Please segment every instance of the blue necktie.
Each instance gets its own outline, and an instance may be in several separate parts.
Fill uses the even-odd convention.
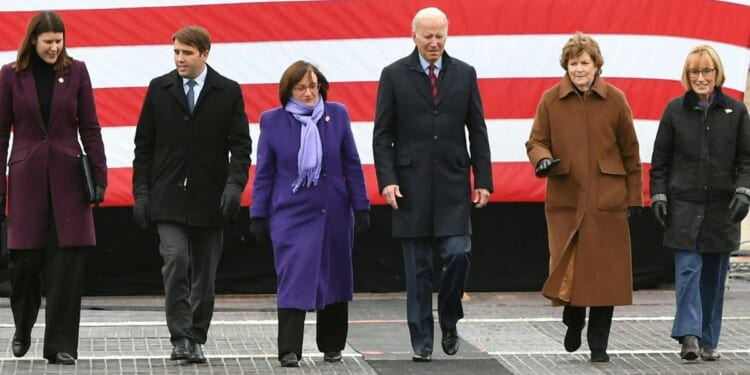
[[[191,79],[187,82],[188,87],[187,98],[188,107],[191,114],[193,113],[195,106],[194,86],[195,86],[197,82],[195,80]]]

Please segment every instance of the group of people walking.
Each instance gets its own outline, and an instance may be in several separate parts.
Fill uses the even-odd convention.
[[[14,356],[26,355],[43,294],[47,296],[43,356],[52,364],[76,363],[82,283],[86,254],[96,245],[91,204],[103,201],[107,184],[106,158],[86,64],[67,55],[65,25],[57,13],[45,10],[32,17],[15,61],[0,68],[0,157],[7,161],[8,177],[0,185],[0,207],[7,217],[12,292],[10,298],[16,330],[11,344]],[[379,191],[392,210],[392,232],[402,245],[407,295],[407,319],[415,363],[432,360],[435,325],[432,309],[433,253],[439,254],[443,265],[438,286],[437,307],[442,351],[451,356],[459,351],[458,323],[463,316],[462,299],[471,261],[471,209],[487,206],[493,185],[489,140],[475,68],[445,52],[449,22],[442,10],[432,7],[417,11],[412,24],[413,53],[384,67],[379,81],[373,135],[373,153]],[[173,34],[175,69],[150,81],[136,129],[133,168],[134,219],[141,228],[158,232],[172,360],[201,363],[214,308],[214,282],[223,246],[223,228],[236,220],[251,163],[252,144],[240,85],[207,65],[211,44],[208,32],[200,26],[186,26]],[[354,235],[368,229],[370,202],[348,112],[344,104],[326,101],[331,85],[318,67],[300,59],[284,70],[279,83],[279,106],[261,113],[249,230],[258,243],[271,243],[278,280],[278,359],[283,367],[298,367],[301,359],[305,316],[307,311],[317,311],[316,343],[326,362],[341,362],[348,331],[348,303],[353,297],[352,251]],[[526,147],[537,177],[548,179],[545,203],[550,253],[549,276],[541,293],[555,305],[564,306],[562,321],[568,328],[563,343],[567,351],[578,351],[589,307],[587,336],[592,362],[608,362],[607,346],[614,306],[632,304],[632,277],[628,217],[639,214],[643,205],[642,168],[632,114],[624,92],[602,79],[603,58],[596,40],[578,32],[563,46],[560,62],[565,77],[542,95]],[[686,93],[670,102],[659,125],[652,160],[650,192],[656,218],[664,227],[664,246],[674,250],[677,312],[671,336],[682,343],[681,358],[716,360],[729,253],[739,247],[739,224],[750,206],[750,122],[745,105],[721,92],[725,72],[715,49],[702,44],[689,52],[681,77]],[[90,197],[85,194],[79,159],[85,152],[91,161],[96,192]],[[14,144],[8,159],[11,128]]]

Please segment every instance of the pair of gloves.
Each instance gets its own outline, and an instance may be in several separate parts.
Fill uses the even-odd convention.
[[[265,244],[270,243],[270,235],[268,219],[266,218],[255,218],[251,220],[249,229],[251,234],[255,239],[258,244]],[[359,210],[354,212],[354,226],[355,234],[358,234],[368,229],[370,225],[370,220],[369,211],[365,210]]]
[[[742,221],[746,216],[750,208],[750,196],[739,192],[734,195],[729,205],[730,215],[732,222],[736,223]],[[665,226],[668,215],[667,200],[659,200],[652,202],[652,208],[657,221],[663,226]]]
[[[243,190],[241,186],[234,183],[227,183],[220,199],[220,207],[224,219],[228,222],[232,222],[237,216],[240,210],[241,195]],[[134,218],[138,226],[146,230],[150,224],[150,220],[149,209],[150,201],[148,192],[146,188],[141,187],[136,189],[135,198],[133,209]]]
[[[535,174],[539,176],[546,176],[555,165],[561,162],[561,159],[545,158],[539,161],[535,169]],[[639,206],[631,206],[627,208],[627,217],[630,218],[639,215],[642,211],[643,208]]]

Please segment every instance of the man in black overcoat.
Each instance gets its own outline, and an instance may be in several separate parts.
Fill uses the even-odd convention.
[[[381,194],[393,210],[393,236],[401,239],[405,268],[407,295],[407,318],[415,362],[431,361],[434,335],[432,308],[432,291],[433,251],[439,252],[443,265],[438,295],[438,312],[444,352],[451,356],[457,352],[460,342],[456,326],[463,315],[461,300],[469,270],[471,246],[471,207],[481,208],[486,205],[493,188],[489,142],[475,68],[450,56],[444,50],[448,29],[448,19],[438,8],[424,8],[414,16],[412,36],[416,46],[412,53],[384,68],[379,81],[373,139],[374,162]],[[474,175],[473,189],[471,181],[472,170]]]

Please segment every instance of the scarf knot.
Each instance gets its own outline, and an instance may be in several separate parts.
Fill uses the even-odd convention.
[[[324,110],[324,104],[323,100],[319,98],[318,102],[313,106],[309,106],[296,100],[291,98],[285,107],[286,111],[293,115],[296,120],[301,124],[300,141],[300,146],[297,159],[298,173],[298,178],[292,183],[292,190],[294,194],[302,187],[309,188],[313,186],[317,186],[321,170],[322,160],[322,144],[319,132],[316,124],[322,118]]]

